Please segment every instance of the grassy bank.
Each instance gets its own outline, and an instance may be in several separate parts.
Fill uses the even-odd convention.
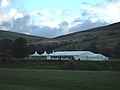
[[[60,70],[43,70],[19,69],[0,69],[0,90],[120,90],[120,72],[112,71],[82,71]]]
[[[22,60],[17,60],[1,61],[0,64],[0,68],[11,68],[26,69],[47,69],[62,70],[90,70],[91,72],[91,70],[95,71],[93,70],[98,71],[110,71],[108,70],[115,71],[120,71],[120,61],[70,61],[54,60],[32,60],[20,59]]]

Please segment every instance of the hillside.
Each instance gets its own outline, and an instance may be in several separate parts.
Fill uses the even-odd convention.
[[[9,39],[13,40],[19,37],[23,37],[24,38],[30,43],[40,42],[48,39],[49,38],[35,36],[24,34],[14,32],[8,31],[6,31],[0,30],[0,40],[5,39]]]
[[[55,41],[59,43],[60,42],[65,44],[61,44],[63,45],[55,50],[84,50],[88,49],[88,48],[92,43],[96,45],[96,46],[100,51],[108,49],[106,50],[112,50],[119,41],[120,43],[120,22],[118,23],[116,23],[106,26],[95,28],[84,31],[82,31],[66,35],[60,36],[52,39]]]
[[[74,33],[66,35],[60,36],[53,39],[62,40],[66,40],[71,39],[69,40],[77,39],[83,36],[85,37],[89,37],[86,35],[92,35],[97,33],[99,35],[93,35],[99,37],[100,37],[101,33],[103,35],[101,36],[106,36],[115,35],[116,37],[117,32],[119,35],[120,29],[120,22],[118,23],[116,23],[106,26],[95,28],[83,31],[81,31]]]

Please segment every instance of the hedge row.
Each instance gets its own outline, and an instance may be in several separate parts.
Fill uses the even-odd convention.
[[[60,60],[32,60],[20,59],[20,60],[18,59],[16,60],[4,61],[0,61],[0,68],[21,68],[25,69],[23,68],[30,69],[53,69],[68,70],[101,70],[101,71],[105,70],[105,71],[107,70],[120,71],[120,61],[70,61],[64,60],[66,61]]]

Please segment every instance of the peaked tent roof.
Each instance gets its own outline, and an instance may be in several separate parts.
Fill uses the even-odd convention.
[[[37,52],[36,50],[35,53],[29,56],[40,56]]]
[[[43,56],[47,56],[48,55],[46,51],[45,50],[43,54],[40,55]]]

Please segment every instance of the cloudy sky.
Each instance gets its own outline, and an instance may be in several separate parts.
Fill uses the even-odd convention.
[[[96,27],[107,25],[112,23],[119,22],[120,20],[120,0],[0,0],[0,29],[2,30],[18,32],[27,34],[40,36],[47,37],[53,37],[66,34],[84,30],[91,28]]]

